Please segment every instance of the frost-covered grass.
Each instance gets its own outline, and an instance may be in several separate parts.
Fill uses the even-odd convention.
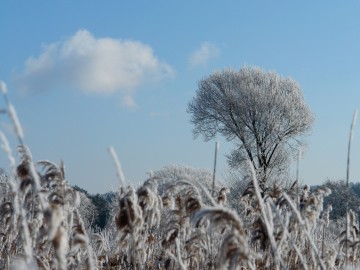
[[[85,225],[82,215],[78,210],[81,203],[79,194],[67,184],[62,164],[58,166],[48,161],[33,162],[28,149],[21,147],[21,158],[14,175],[8,176],[1,184],[2,194],[0,212],[0,269],[110,269],[343,269],[345,261],[345,242],[349,245],[348,264],[358,267],[358,251],[359,241],[357,219],[353,212],[349,212],[349,235],[346,237],[345,222],[338,224],[328,218],[331,208],[323,209],[323,198],[331,191],[325,188],[321,188],[312,192],[304,185],[299,192],[299,210],[296,205],[296,194],[295,185],[285,192],[277,186],[262,195],[258,192],[256,177],[249,178],[247,188],[239,201],[229,200],[226,187],[217,187],[218,194],[217,198],[210,198],[211,177],[192,178],[200,175],[197,170],[188,169],[186,175],[183,168],[170,167],[158,172],[137,188],[130,186],[120,188],[112,208],[112,217],[104,230],[95,232]],[[33,163],[41,186],[36,187],[29,163]]]
[[[360,267],[359,249],[360,233],[356,215],[349,209],[347,222],[330,220],[329,215],[332,207],[323,208],[323,198],[332,192],[326,187],[312,191],[306,186],[299,186],[295,183],[285,190],[276,185],[261,194],[255,174],[251,173],[240,184],[231,186],[215,185],[216,195],[212,197],[212,175],[208,171],[172,166],[151,173],[149,179],[137,187],[126,185],[122,171],[114,150],[110,147],[110,152],[114,159],[121,183],[111,210],[111,218],[104,230],[98,231],[91,229],[86,197],[81,195],[68,184],[63,164],[57,165],[49,161],[34,162],[29,149],[23,145],[23,133],[14,108],[10,107],[8,112],[19,138],[19,163],[15,161],[5,136],[0,132],[4,152],[9,158],[8,174],[0,176],[0,269],[345,269],[345,264],[354,269]],[[6,88],[1,84],[1,91],[6,95]]]

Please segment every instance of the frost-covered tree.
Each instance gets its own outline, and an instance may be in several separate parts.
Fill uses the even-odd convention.
[[[202,188],[198,185],[202,185],[210,190],[212,183],[213,176],[211,171],[207,169],[195,168],[190,167],[183,165],[175,164],[171,165],[167,165],[156,171],[152,172],[154,178],[155,177],[161,179],[160,184],[160,193],[164,187],[161,187],[164,185],[181,181],[182,180],[186,180],[192,182],[201,189]],[[224,186],[221,184],[216,182],[215,190],[218,192]]]
[[[255,168],[262,189],[266,189],[266,183],[272,178],[287,171],[290,159],[290,152],[300,144],[304,136],[310,129],[314,118],[303,97],[302,91],[298,83],[291,79],[283,77],[274,72],[266,72],[256,67],[243,67],[239,71],[227,70],[216,72],[199,82],[196,95],[188,106],[188,111],[191,115],[191,121],[195,126],[193,132],[195,136],[202,135],[206,141],[212,139],[218,134],[235,143],[236,147],[228,157],[229,163],[233,168],[245,169],[245,161],[249,160]]]
[[[80,205],[78,210],[84,221],[86,228],[93,226],[93,225],[96,221],[98,217],[98,213],[96,207],[91,200],[92,199],[89,199],[85,193],[81,192],[79,192],[80,200]]]

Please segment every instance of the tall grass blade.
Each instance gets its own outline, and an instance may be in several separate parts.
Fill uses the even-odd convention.
[[[353,139],[354,130],[357,118],[358,111],[356,109],[353,115],[352,121],[350,129],[348,145],[347,165],[346,178],[346,237],[348,240],[349,236],[349,230],[348,226],[349,224],[348,217],[349,197],[349,183],[350,163],[350,157],[351,147],[351,143]],[[347,266],[348,258],[348,243],[346,240],[345,244],[346,256],[345,260]]]
[[[112,146],[111,145],[108,149],[111,156],[115,164],[117,170],[117,174],[120,181],[121,186],[124,188],[125,188],[125,178],[120,162],[116,153],[116,152]]]

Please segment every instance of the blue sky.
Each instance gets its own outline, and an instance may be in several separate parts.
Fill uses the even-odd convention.
[[[56,162],[64,160],[69,182],[80,186],[92,193],[105,192],[118,185],[114,166],[106,147],[112,145],[117,150],[127,181],[137,183],[146,179],[148,170],[156,170],[168,164],[185,164],[193,167],[212,168],[215,142],[203,142],[201,138],[193,139],[190,117],[186,112],[187,104],[195,94],[198,81],[215,71],[227,68],[239,69],[242,65],[254,65],[291,77],[301,84],[306,100],[316,116],[313,131],[308,138],[308,146],[300,165],[300,178],[306,184],[318,184],[327,179],[345,178],[348,135],[353,111],[360,107],[360,1],[335,2],[331,1],[93,1],[2,1],[0,11],[0,80],[7,82],[10,100],[16,108],[25,133],[25,141],[32,151],[35,160],[47,159]],[[353,143],[350,177],[354,181],[360,181],[360,136],[357,126]],[[219,178],[227,169],[225,156],[233,145],[218,138],[221,143],[218,164]],[[15,152],[16,143],[10,122],[1,114],[0,128],[7,136]],[[0,164],[7,164],[5,154],[0,154]]]

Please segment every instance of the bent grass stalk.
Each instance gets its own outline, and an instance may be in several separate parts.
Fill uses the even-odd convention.
[[[15,109],[13,105],[12,104],[8,104],[8,112],[9,116],[13,123],[15,130],[17,136],[19,141],[20,145],[24,145],[24,135],[23,130],[18,117]]]
[[[117,172],[118,177],[120,181],[121,187],[124,188],[125,188],[125,177],[122,169],[121,164],[117,155],[116,152],[112,146],[111,145],[108,149],[111,156],[115,164]]]
[[[7,109],[7,111],[8,115],[12,122],[15,130],[15,132],[18,138],[20,145],[24,145],[24,133],[18,117],[16,111],[14,107],[9,101],[8,97],[7,96],[7,88],[6,84],[2,81],[0,81],[0,89],[3,95]]]

